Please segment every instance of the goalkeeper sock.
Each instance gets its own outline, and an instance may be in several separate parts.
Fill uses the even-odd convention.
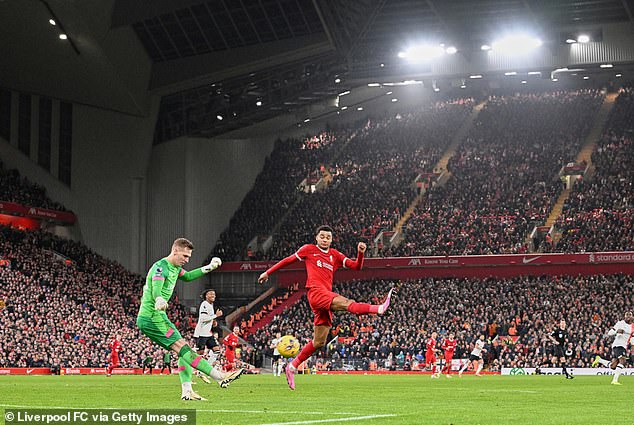
[[[372,314],[378,314],[379,309],[380,305],[373,305],[366,303],[361,303],[353,302],[347,307],[347,311],[357,315]]]
[[[219,380],[213,374],[213,369],[209,363],[200,355],[197,355],[189,346],[185,345],[181,349],[178,354],[179,358],[179,365],[181,360],[186,364],[198,370],[215,379],[215,380]]]
[[[191,383],[192,379],[192,374],[193,370],[191,366],[186,363],[182,358],[178,358],[178,372],[180,380],[182,384],[189,383]],[[183,389],[185,389],[184,386]]]
[[[217,360],[218,354],[215,352],[211,350],[210,350],[207,356],[207,359],[210,364],[212,364]]]
[[[184,382],[180,385],[182,385],[182,397],[184,397],[188,395],[193,389],[192,388],[191,382]]]
[[[291,366],[296,369],[313,354],[316,350],[313,345],[313,341],[311,341],[305,345],[297,357],[291,362],[289,366]]]

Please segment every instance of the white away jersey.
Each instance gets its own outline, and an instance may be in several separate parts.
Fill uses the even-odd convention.
[[[474,349],[472,350],[471,355],[481,357],[481,352],[485,345],[484,341],[477,339],[475,343]]]
[[[620,347],[627,348],[627,345],[632,335],[634,328],[634,324],[627,324],[623,319],[614,325],[613,329],[617,331],[623,330],[623,333],[617,333],[611,347]]]
[[[278,356],[280,355],[279,350],[278,352],[277,346],[281,339],[281,336],[278,340],[278,338],[276,338],[271,341],[271,345],[272,345],[274,349],[273,351],[273,355]]]
[[[217,318],[216,317],[215,312],[213,305],[205,300],[201,304],[199,310],[199,316],[196,328],[195,327],[194,337],[207,337],[212,336],[213,319]]]

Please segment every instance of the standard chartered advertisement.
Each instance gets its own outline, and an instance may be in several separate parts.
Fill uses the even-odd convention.
[[[567,368],[568,372],[573,375],[582,376],[582,375],[591,376],[597,376],[614,375],[614,370],[607,368]],[[514,368],[502,368],[501,375],[532,375],[536,374],[536,368],[527,367],[525,368],[518,367]],[[562,369],[559,367],[555,368],[539,368],[539,374],[544,375],[562,375]],[[634,375],[634,368],[624,368],[621,375]]]

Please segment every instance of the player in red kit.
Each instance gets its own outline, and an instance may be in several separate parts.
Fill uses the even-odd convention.
[[[230,371],[234,369],[235,363],[235,350],[240,344],[238,335],[240,330],[239,326],[233,326],[233,332],[229,334],[223,339],[223,343],[225,346],[225,355],[226,361],[225,370]]]
[[[438,378],[439,374],[438,369],[436,363],[437,362],[436,355],[436,346],[438,334],[434,331],[431,335],[431,337],[427,340],[426,345],[426,353],[425,357],[427,366],[432,365],[432,374],[431,378]]]
[[[457,342],[454,338],[454,332],[450,332],[447,339],[444,339],[441,348],[444,352],[445,365],[441,372],[441,373],[445,373],[446,378],[451,378],[451,365],[454,354],[456,348]]]
[[[324,346],[329,332],[332,326],[332,311],[348,311],[357,315],[368,314],[384,314],[389,306],[394,288],[390,289],[384,302],[378,306],[365,303],[359,303],[332,292],[333,276],[336,270],[341,267],[358,270],[362,268],[366,243],[358,242],[357,260],[352,260],[335,249],[331,248],[333,228],[324,225],[316,229],[316,244],[308,244],[303,246],[292,255],[280,261],[259,276],[258,282],[266,282],[271,274],[280,269],[297,261],[305,262],[307,274],[306,287],[308,291],[307,296],[309,304],[314,313],[314,331],[313,340],[304,346],[300,353],[286,368],[286,376],[288,384],[291,390],[295,389],[294,375],[298,367],[316,351]]]
[[[110,377],[114,368],[120,366],[119,353],[122,347],[121,344],[120,336],[116,335],[113,341],[108,345],[111,351],[110,356],[110,362],[107,369],[107,376]]]

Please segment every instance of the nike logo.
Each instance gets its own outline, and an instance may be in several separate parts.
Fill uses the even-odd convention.
[[[530,263],[539,258],[541,258],[541,256],[536,256],[538,257],[528,258],[524,257],[522,260],[523,264],[526,264]]]
[[[27,374],[31,374],[32,373],[34,369],[27,369]]]

